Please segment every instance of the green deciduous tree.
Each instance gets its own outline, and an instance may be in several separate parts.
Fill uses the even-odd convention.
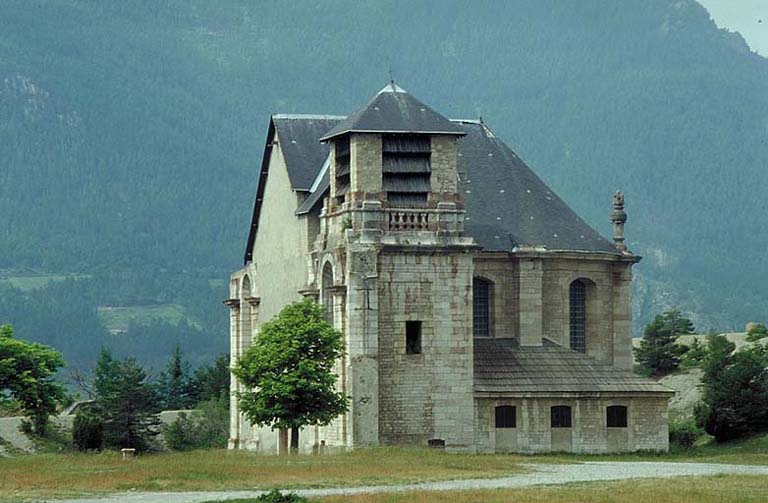
[[[114,359],[109,351],[103,349],[100,354],[95,371],[94,388],[98,413],[103,420],[104,428],[104,442],[108,447],[123,448],[134,448],[140,451],[146,451],[151,445],[151,439],[159,433],[159,419],[157,414],[161,409],[155,386],[149,381],[146,371],[132,358],[127,358],[121,361]]]
[[[21,407],[25,415],[31,421],[33,433],[41,436],[46,434],[49,416],[55,412],[58,405],[66,399],[66,392],[62,385],[54,380],[55,373],[65,364],[61,354],[53,348],[37,343],[31,343],[14,338],[12,325],[1,325],[0,330],[0,401],[15,400]]]
[[[696,419],[709,435],[713,435],[719,443],[741,437],[751,433],[768,430],[768,353],[763,346],[757,345],[734,352],[735,345],[724,336],[712,334],[708,338],[708,354],[704,362],[703,391],[703,400],[696,408]]]
[[[680,311],[675,309],[656,316],[652,322],[646,326],[644,336],[635,352],[636,358],[641,367],[648,375],[657,376],[663,375],[671,372],[678,368],[681,355],[685,353],[686,347],[677,344],[677,338],[681,335],[693,333],[694,328],[693,323],[681,315]]]
[[[241,409],[249,421],[260,426],[268,426],[281,429],[291,429],[291,450],[295,452],[298,448],[299,427],[313,425],[327,425],[340,414],[347,410],[347,397],[335,390],[337,376],[332,371],[334,363],[343,353],[342,335],[324,319],[322,309],[310,300],[306,299],[287,306],[272,320],[263,325],[259,335],[238,362],[233,371],[247,390],[238,394]]]

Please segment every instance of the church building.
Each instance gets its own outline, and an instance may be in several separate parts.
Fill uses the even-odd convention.
[[[534,453],[556,451],[595,453],[668,449],[668,389],[632,372],[631,266],[641,260],[624,245],[623,228],[626,218],[623,195],[614,193],[611,219],[615,227],[612,242],[602,237],[578,216],[482,121],[447,119],[392,82],[350,116],[273,115],[269,123],[243,268],[232,274],[230,286],[231,356],[233,364],[259,334],[259,326],[272,318],[287,304],[308,296],[323,305],[328,320],[344,334],[346,354],[337,364],[338,388],[350,397],[350,409],[327,427],[307,428],[302,435],[303,449],[393,445],[438,446],[457,451]],[[275,452],[277,432],[250,426],[231,400],[230,447]],[[240,388],[233,378],[232,392]]]

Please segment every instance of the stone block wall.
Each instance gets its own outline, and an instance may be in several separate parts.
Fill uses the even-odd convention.
[[[586,338],[587,354],[599,362],[608,364],[612,364],[613,338],[613,311],[612,266],[611,262],[557,259],[545,261],[543,282],[544,328],[544,336],[565,347],[570,347],[570,317],[569,288],[571,283],[578,279],[584,280],[587,285],[587,309]]]
[[[656,395],[614,396],[583,396],[541,397],[477,398],[475,411],[476,423],[475,443],[480,452],[505,452],[538,453],[563,451],[581,453],[597,453],[647,451],[668,451],[668,416],[667,411],[668,395]],[[495,429],[495,407],[499,405],[511,405],[517,408],[517,428]],[[567,405],[572,407],[572,428],[551,428],[551,406]],[[607,428],[607,407],[612,405],[628,406],[628,428]]]
[[[382,139],[380,134],[373,134],[357,133],[351,135],[350,144],[350,191],[356,193],[380,193],[382,189]]]
[[[456,137],[452,135],[433,135],[431,138],[431,149],[432,151],[430,160],[431,178],[431,184],[432,192],[442,194],[453,196],[457,191],[457,150]]]
[[[471,283],[473,267],[471,254],[457,253],[420,253],[407,251],[383,252],[379,257],[378,315],[379,319],[379,434],[381,443],[426,445],[428,439],[443,439],[448,450],[474,450],[473,358],[471,320]],[[421,354],[406,354],[405,321],[422,321]]]
[[[519,338],[519,290],[516,261],[506,256],[495,256],[480,254],[475,257],[475,276],[492,282],[491,303],[491,337],[498,338]]]

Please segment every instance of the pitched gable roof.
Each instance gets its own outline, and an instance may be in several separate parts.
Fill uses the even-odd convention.
[[[418,133],[464,135],[462,129],[393,83],[384,88],[371,99],[368,104],[353,114],[322,136],[319,140],[327,140],[350,132],[399,133]]]

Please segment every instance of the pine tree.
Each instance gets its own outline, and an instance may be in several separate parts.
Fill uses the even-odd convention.
[[[97,364],[94,383],[97,409],[104,425],[104,442],[108,447],[121,448],[134,448],[140,451],[147,451],[151,446],[151,439],[159,433],[160,420],[156,414],[161,410],[155,387],[149,380],[146,371],[132,358],[127,358],[121,361],[115,360],[109,351],[102,349]]]
[[[693,333],[694,328],[693,323],[681,315],[680,311],[675,309],[656,316],[652,322],[646,326],[644,336],[635,352],[636,358],[642,368],[648,375],[659,376],[667,374],[677,369],[680,363],[680,357],[686,352],[687,348],[677,344],[677,338],[681,335]]]
[[[192,385],[190,377],[190,366],[188,362],[183,360],[182,353],[179,346],[177,345],[168,363],[166,370],[160,375],[158,385],[159,393],[161,397],[163,406],[167,410],[172,410],[187,409],[194,406],[194,401],[192,395]]]
[[[703,398],[695,412],[698,423],[719,442],[723,442],[748,435],[755,432],[768,431],[768,351],[760,344],[750,348],[745,347],[734,353],[735,345],[722,335],[711,335],[708,339],[708,354],[704,365],[703,388]]]

